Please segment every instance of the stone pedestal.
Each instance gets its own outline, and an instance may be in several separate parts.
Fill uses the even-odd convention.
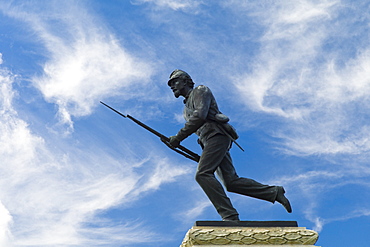
[[[304,227],[298,227],[296,223],[280,221],[279,222],[243,221],[237,223],[223,222],[218,222],[207,223],[206,221],[202,223],[197,222],[187,233],[180,247],[218,247],[222,246],[231,247],[241,247],[245,246],[262,247],[268,247],[272,245],[285,245],[291,247],[313,247],[318,238],[318,233],[312,230],[308,230]]]

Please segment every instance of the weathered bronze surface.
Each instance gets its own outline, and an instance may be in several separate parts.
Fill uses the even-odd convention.
[[[223,220],[224,221],[239,221],[239,214],[232,204],[220,182],[216,179],[215,174],[216,173],[225,187],[227,191],[236,193],[268,201],[274,203],[276,201],[282,204],[289,213],[292,212],[289,200],[285,197],[285,189],[281,186],[272,186],[262,184],[252,179],[240,177],[237,174],[233,165],[229,151],[233,142],[238,138],[236,131],[228,122],[229,118],[223,114],[219,109],[215,98],[210,89],[203,85],[198,86],[194,88],[194,83],[189,74],[181,70],[175,70],[171,73],[168,84],[176,98],[183,97],[185,105],[183,115],[186,121],[184,127],[180,129],[176,135],[169,137],[169,144],[175,147],[179,146],[182,141],[193,133],[197,134],[199,138],[198,141],[202,149],[202,153],[198,165],[196,176],[196,180],[208,197]]]

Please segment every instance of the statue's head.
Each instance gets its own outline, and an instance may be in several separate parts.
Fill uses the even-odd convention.
[[[173,91],[176,98],[180,96],[184,96],[185,97],[188,91],[194,87],[194,83],[191,78],[189,74],[188,74],[184,71],[176,69],[171,73],[169,78],[168,85],[172,90]]]

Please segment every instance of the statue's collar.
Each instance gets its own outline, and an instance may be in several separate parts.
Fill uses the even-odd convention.
[[[193,89],[190,89],[185,97],[184,102],[185,105],[189,97],[191,92],[192,92]]]

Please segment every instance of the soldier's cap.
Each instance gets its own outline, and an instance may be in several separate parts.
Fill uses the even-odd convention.
[[[175,70],[171,73],[169,78],[170,78],[168,82],[168,86],[170,86],[170,84],[173,80],[178,79],[188,79],[192,80],[189,74],[182,70],[177,69]]]

